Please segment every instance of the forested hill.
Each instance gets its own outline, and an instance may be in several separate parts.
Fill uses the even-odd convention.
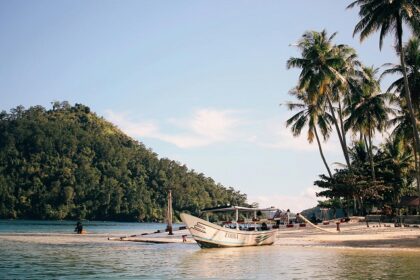
[[[125,135],[113,125],[90,111],[89,107],[79,104],[72,106],[65,102],[55,102],[50,110],[37,105],[26,110],[21,106],[0,114],[0,218],[63,219],[146,221],[163,220],[165,211],[167,192],[171,187],[173,195],[173,207],[176,213],[187,211],[195,213],[200,209],[226,203],[243,205],[246,201],[246,195],[216,183],[210,178],[190,170],[186,166],[169,159],[159,159],[157,155],[140,143]]]

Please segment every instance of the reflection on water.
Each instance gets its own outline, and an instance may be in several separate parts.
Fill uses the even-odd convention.
[[[200,250],[184,256],[179,268],[181,272],[189,272],[190,277],[196,279],[201,277],[215,279],[336,279],[419,279],[417,268],[419,253],[396,252],[382,250],[374,251],[325,248],[316,248],[270,246],[266,247],[256,247]]]
[[[417,266],[420,253],[407,252],[401,251],[345,249],[273,246],[221,249],[201,249],[195,244],[149,244],[109,241],[101,237],[87,238],[86,242],[45,244],[31,240],[31,236],[27,236],[25,242],[10,241],[0,236],[0,279],[105,279],[296,279],[419,279]]]

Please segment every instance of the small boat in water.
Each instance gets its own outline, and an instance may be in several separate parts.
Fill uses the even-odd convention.
[[[253,246],[272,245],[275,241],[275,235],[277,231],[275,227],[269,228],[268,223],[268,219],[260,220],[257,217],[257,213],[261,214],[261,212],[279,212],[279,210],[274,208],[269,208],[261,209],[232,206],[234,207],[212,209],[203,211],[207,216],[207,220],[202,219],[185,213],[181,213],[181,218],[190,232],[192,236],[201,248],[241,247],[246,246]],[[217,225],[208,221],[208,213],[221,212],[234,211],[236,219],[233,223],[224,223],[224,226]],[[239,220],[239,211],[244,212],[253,212],[254,216],[250,221]]]

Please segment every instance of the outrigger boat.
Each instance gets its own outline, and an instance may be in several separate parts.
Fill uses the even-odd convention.
[[[201,211],[207,215],[207,220],[202,219],[185,213],[180,214],[182,220],[190,232],[192,236],[201,248],[241,247],[246,246],[253,246],[272,245],[275,241],[277,229],[275,224],[271,229],[268,224],[275,221],[275,215],[279,214],[280,210],[273,208],[263,208],[263,209],[234,206],[233,207],[208,209]],[[222,226],[209,222],[208,218],[210,213],[219,212],[227,212],[230,211],[235,211],[235,222],[225,222]],[[239,221],[239,212],[250,212],[254,214],[253,218],[249,221],[243,220]],[[264,212],[268,212],[268,219],[258,219],[256,215]]]

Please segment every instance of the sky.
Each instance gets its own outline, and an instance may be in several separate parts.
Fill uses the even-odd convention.
[[[346,6],[353,1],[322,0],[266,1],[135,1],[97,0],[46,1],[0,0],[0,110],[9,110],[19,105],[27,107],[38,105],[50,108],[53,101],[67,101],[87,105],[100,116],[112,122],[130,136],[142,142],[160,156],[173,159],[227,186],[231,186],[247,194],[249,202],[258,202],[260,206],[271,206],[298,211],[315,206],[318,200],[313,183],[325,170],[315,143],[309,145],[304,134],[294,139],[284,122],[293,114],[282,104],[293,99],[287,93],[296,85],[299,73],[298,69],[286,70],[286,60],[300,54],[294,45],[306,30],[338,32],[333,42],[353,46],[365,65],[378,67],[387,62],[397,63],[392,37],[387,37],[380,52],[377,33],[361,43],[358,37],[353,37],[353,29],[358,20],[358,8],[346,11]],[[336,137],[332,136],[323,146],[330,166],[335,162],[344,162]]]

